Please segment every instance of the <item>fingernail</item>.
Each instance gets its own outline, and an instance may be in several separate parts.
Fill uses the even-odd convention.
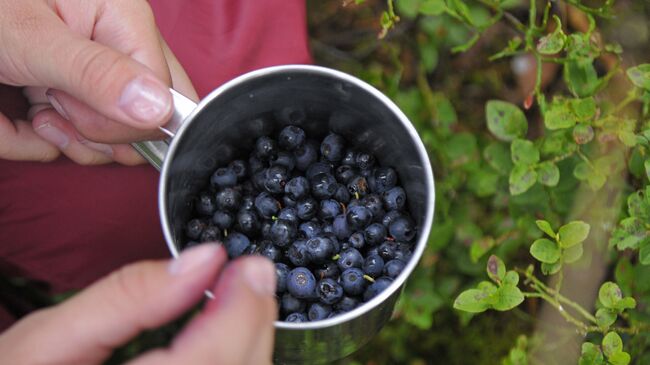
[[[86,140],[81,140],[80,143],[93,150],[97,151],[106,155],[109,157],[113,157],[114,152],[113,151],[112,147],[106,144],[99,143],[93,142]]]
[[[168,269],[169,273],[174,276],[180,276],[195,271],[213,260],[219,249],[219,245],[210,243],[208,244],[202,244],[182,251],[179,257],[170,262]]]
[[[166,86],[157,80],[147,77],[138,77],[129,83],[123,91],[119,101],[119,105],[125,113],[136,120],[150,125],[156,123],[162,122],[162,120],[168,113],[172,106],[171,94]]]
[[[47,122],[42,124],[35,129],[36,133],[49,142],[55,145],[60,148],[65,148],[69,143],[69,138],[64,132],[50,124],[51,123]]]
[[[275,294],[276,286],[276,276],[275,267],[270,260],[260,257],[252,257],[245,259],[242,263],[242,274],[245,282],[251,289],[260,295],[266,296]]]
[[[46,90],[46,95],[50,103],[54,108],[61,116],[67,120],[71,120],[70,119],[67,113],[60,102],[56,98],[51,92],[51,90]]]

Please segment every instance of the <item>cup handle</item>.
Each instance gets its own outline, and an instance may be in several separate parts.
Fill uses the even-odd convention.
[[[168,150],[170,140],[173,138],[180,127],[184,122],[187,116],[196,108],[197,104],[193,101],[174,90],[170,89],[173,99],[173,113],[169,122],[165,125],[158,128],[169,137],[166,140],[133,142],[132,146],[153,166],[160,171],[166,154]]]

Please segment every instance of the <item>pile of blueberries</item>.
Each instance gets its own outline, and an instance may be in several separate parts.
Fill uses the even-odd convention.
[[[406,193],[399,185],[396,171],[390,167],[379,166],[373,155],[354,148],[347,148],[343,137],[331,132],[320,142],[308,139],[304,130],[295,126],[286,126],[278,133],[276,139],[266,136],[259,137],[247,161],[237,160],[217,169],[211,176],[209,186],[197,195],[194,201],[196,214],[186,225],[187,247],[209,241],[222,241],[230,258],[255,254],[265,256],[275,262],[277,277],[277,293],[281,320],[289,322],[319,321],[352,310],[384,290],[401,272],[410,258],[417,227],[406,209]]]

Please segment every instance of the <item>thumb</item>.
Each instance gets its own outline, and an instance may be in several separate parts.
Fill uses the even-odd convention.
[[[179,316],[202,298],[204,291],[212,286],[227,256],[221,245],[205,244],[186,250],[176,261],[150,261],[129,265],[117,271],[60,305],[31,315],[0,336],[0,363],[14,359],[25,360],[25,363],[99,363],[110,355],[113,349],[126,342],[143,330],[157,327]]]

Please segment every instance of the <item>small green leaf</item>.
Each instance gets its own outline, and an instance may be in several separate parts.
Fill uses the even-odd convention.
[[[561,253],[560,249],[556,242],[551,241],[547,239],[542,238],[534,241],[530,248],[530,252],[533,257],[539,261],[545,263],[552,264],[558,261],[560,257]]]
[[[493,306],[494,309],[500,311],[506,311],[516,307],[524,301],[524,297],[519,288],[515,286],[507,285],[503,285],[497,289],[496,295],[496,300]]]
[[[561,261],[557,261],[557,262],[549,264],[550,263],[542,263],[540,268],[541,268],[542,273],[545,275],[551,275],[555,274],[561,270],[562,266],[562,265]]]
[[[595,315],[598,326],[602,328],[607,328],[613,324],[617,320],[617,315],[616,311],[609,309],[605,308],[601,308],[597,310]]]
[[[567,37],[562,30],[562,26],[559,18],[554,14],[554,18],[556,22],[556,27],[553,33],[548,34],[540,39],[537,45],[537,49],[541,54],[550,55],[560,52],[563,48],[566,42]]]
[[[506,285],[515,286],[518,284],[519,280],[519,275],[516,271],[511,270],[509,271],[508,271],[503,279],[503,285]]]
[[[577,124],[574,128],[572,134],[573,138],[576,143],[581,145],[586,144],[593,140],[594,135],[594,131],[592,126],[584,124]]]
[[[493,237],[483,237],[473,241],[470,247],[470,257],[471,261],[475,263],[486,253],[493,247],[495,246],[495,241]]]
[[[582,257],[584,249],[582,243],[580,243],[575,245],[564,250],[563,251],[562,255],[563,259],[564,262],[568,264],[573,263],[577,261]]]
[[[615,306],[615,309],[622,311],[626,309],[634,309],[636,306],[636,301],[634,298],[630,297],[624,297],[624,298],[617,302]]]
[[[602,284],[599,290],[599,295],[598,297],[603,306],[607,308],[614,309],[623,296],[619,286],[615,283],[609,281]]]
[[[582,242],[586,239],[588,235],[590,230],[590,225],[582,221],[573,221],[561,227],[558,232],[560,245],[563,248],[568,248],[574,245]]]
[[[510,155],[510,151],[508,149],[504,144],[496,142],[492,142],[486,147],[483,152],[483,156],[487,163],[495,170],[502,175],[506,175],[509,173],[513,166]]]
[[[554,239],[555,239],[556,235],[551,226],[549,222],[545,220],[536,220],[536,224],[539,229]]]
[[[639,251],[639,262],[643,265],[650,265],[650,244],[645,244]]]
[[[488,260],[486,269],[488,275],[492,280],[496,282],[500,282],[504,277],[506,273],[506,268],[504,262],[500,258],[495,255],[491,255]]]
[[[622,352],[623,346],[622,340],[619,335],[615,332],[610,332],[605,335],[602,341],[603,352],[608,359],[613,355],[617,353]]]
[[[481,290],[477,289],[470,289],[463,292],[458,296],[454,302],[453,306],[455,309],[464,311],[472,313],[479,313],[484,311],[488,309],[489,305],[486,300],[487,296],[485,292]]]
[[[646,173],[646,177],[650,180],[650,159],[646,159],[644,162],[644,168]]]
[[[572,127],[577,124],[577,119],[575,115],[571,109],[566,101],[562,100],[554,100],[550,105],[548,109],[544,113],[544,124],[548,129],[553,130],[568,128]]]
[[[537,174],[535,170],[528,166],[522,165],[516,165],[512,170],[509,177],[509,183],[510,193],[513,195],[518,195],[523,193],[530,189],[537,181]]]
[[[511,141],[515,139],[524,137],[527,133],[528,125],[525,115],[518,107],[510,103],[498,100],[489,100],[486,105],[486,117],[489,130],[494,136],[503,141]]]
[[[582,346],[581,356],[579,361],[579,365],[605,365],[605,360],[599,346],[593,344],[588,342],[584,342]]]
[[[592,96],[597,90],[600,85],[600,81],[597,75],[597,72],[591,59],[585,59],[583,60],[570,60],[565,63],[564,69],[564,78],[567,85],[573,94],[582,98]]]
[[[629,147],[633,147],[635,146],[637,142],[636,135],[632,132],[624,130],[618,130],[617,133],[619,139],[625,146]]]
[[[585,122],[590,120],[596,115],[597,107],[596,103],[593,97],[586,97],[588,98],[577,99],[573,99],[569,100],[569,104],[570,108],[577,119],[582,122]]]
[[[513,163],[517,164],[530,165],[534,164],[538,162],[540,157],[539,151],[534,145],[531,141],[519,139],[515,139],[511,145],[511,156]]]
[[[615,353],[608,357],[608,362],[612,365],[627,365],[630,363],[631,359],[630,355],[626,352],[622,352]]]
[[[425,0],[420,4],[419,13],[426,15],[439,15],[443,13],[446,9],[446,5],[444,0]]]
[[[538,178],[538,182],[544,185],[552,187],[556,186],[559,182],[560,177],[560,173],[559,169],[556,164],[551,161],[545,161],[538,165],[537,170]]]
[[[650,64],[642,64],[637,66],[629,68],[626,72],[628,76],[634,85],[638,87],[646,90],[650,90]]]

